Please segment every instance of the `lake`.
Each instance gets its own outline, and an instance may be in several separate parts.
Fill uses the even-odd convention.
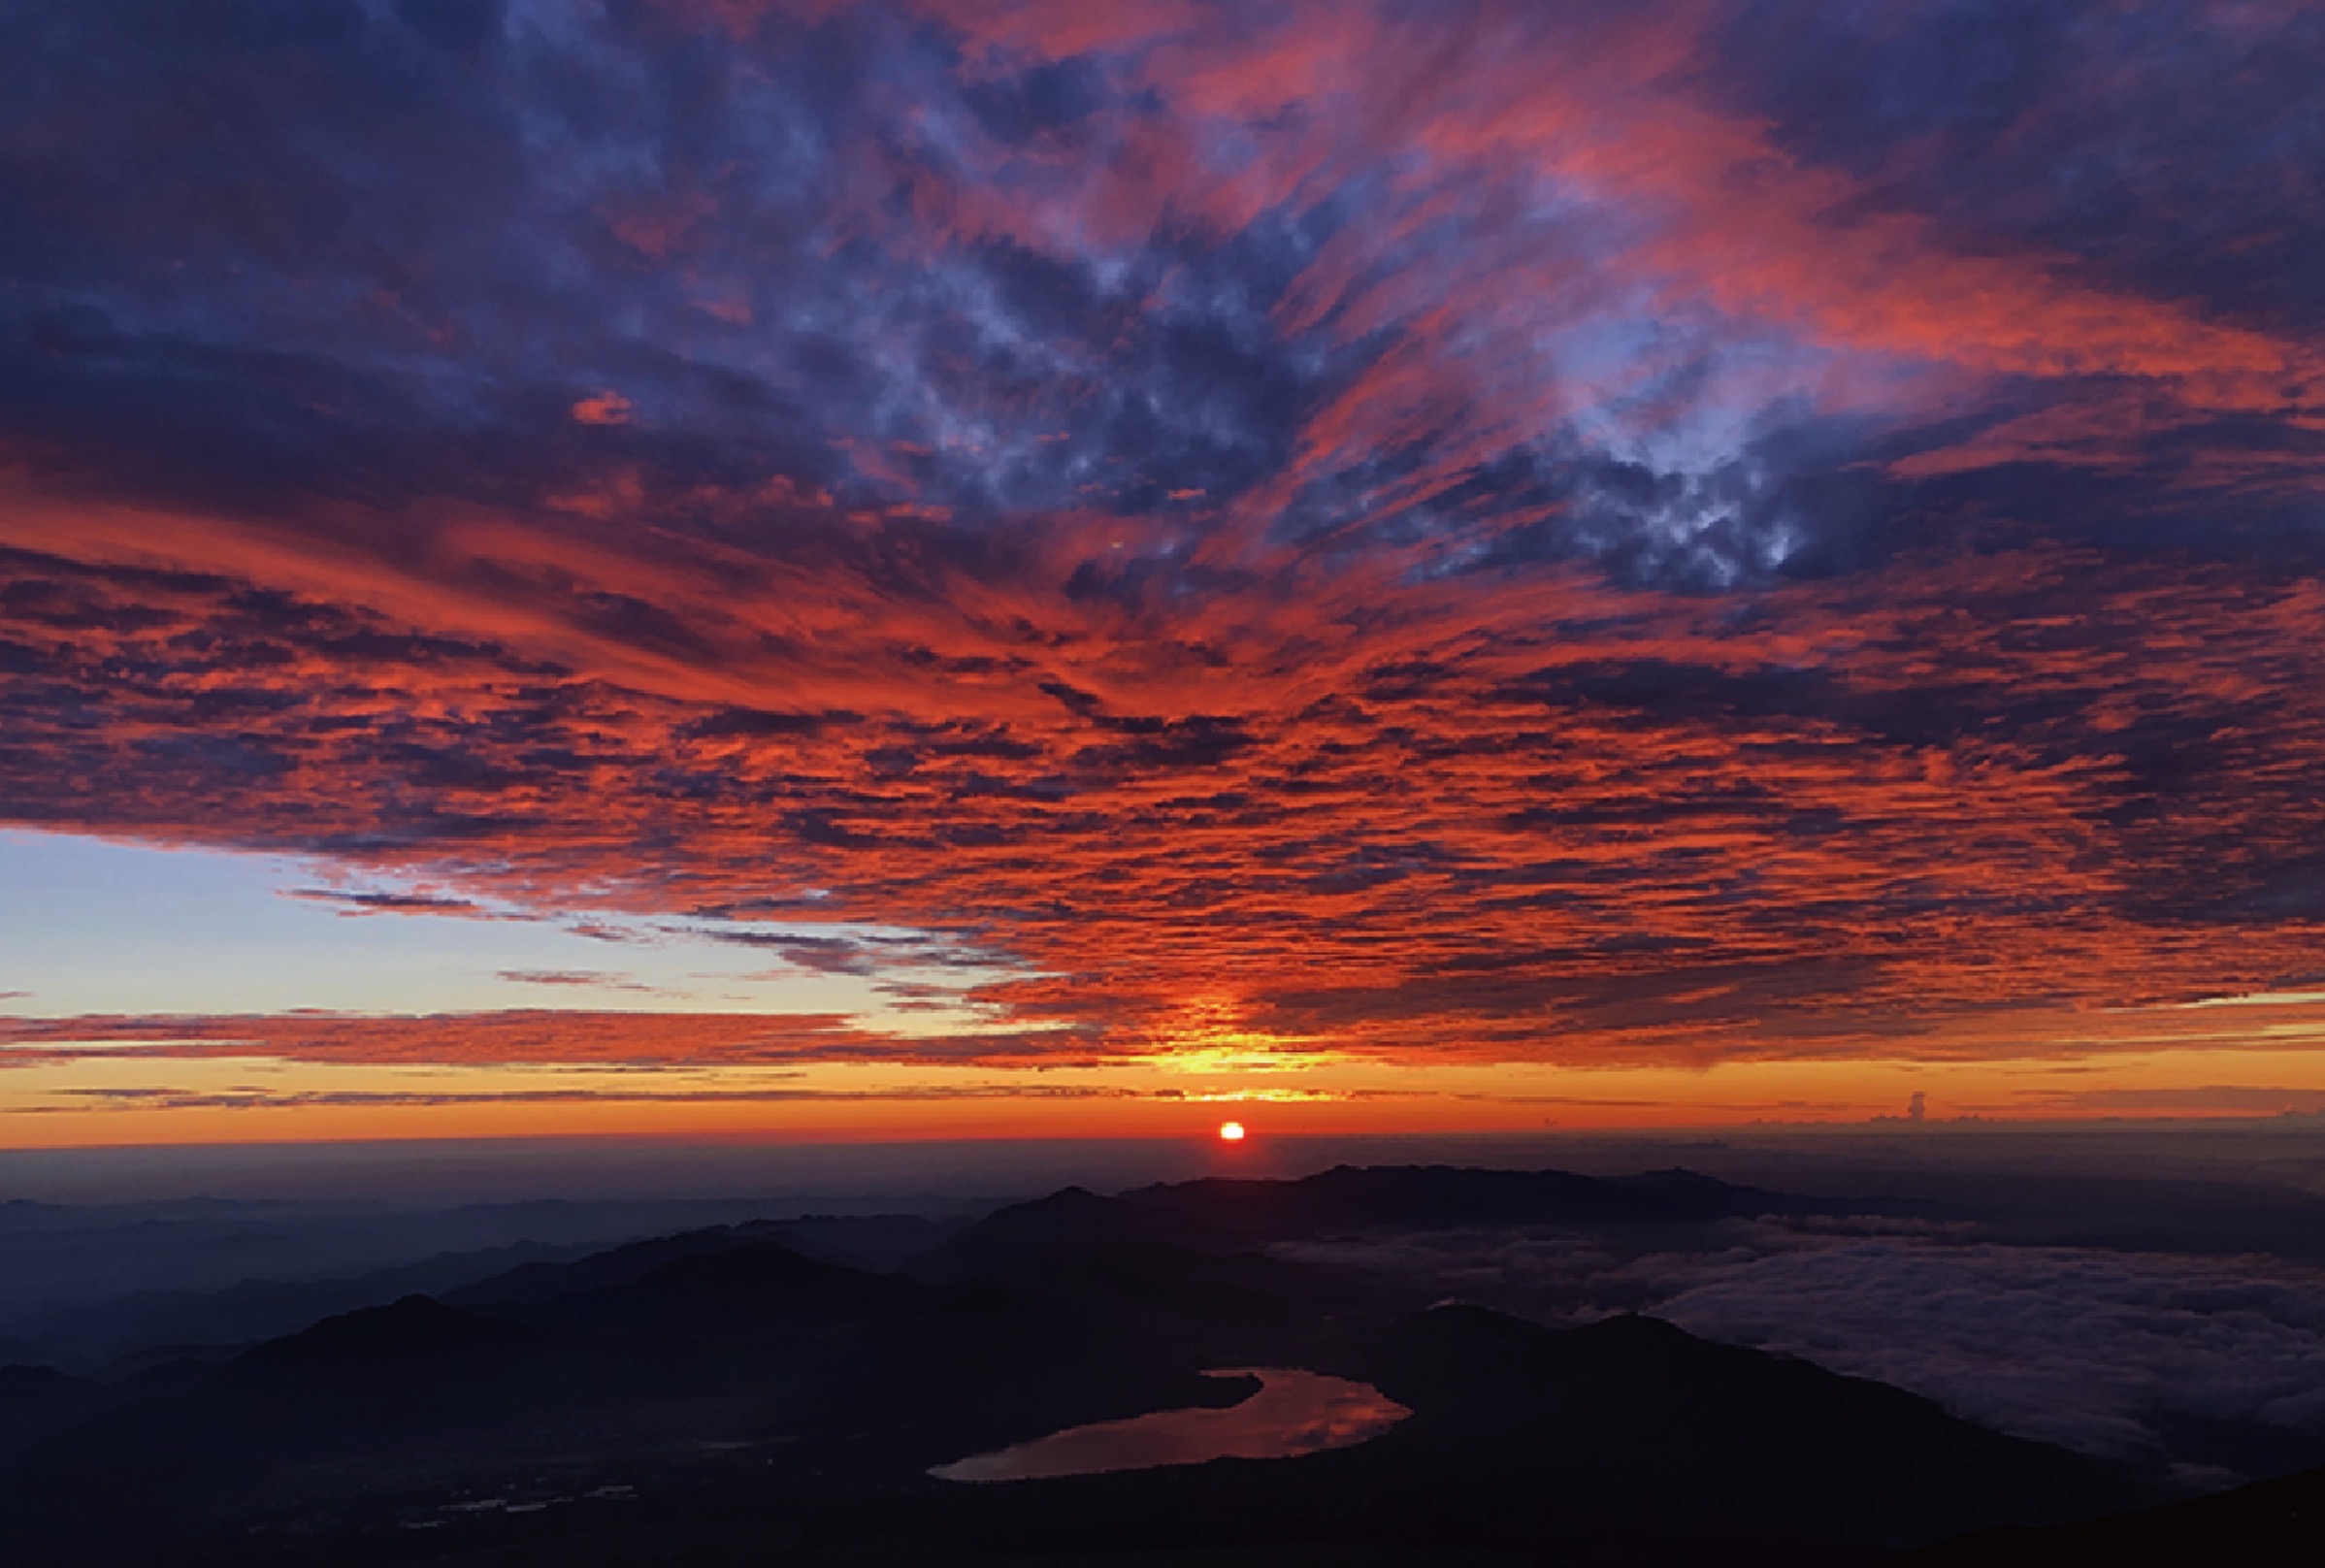
[[[1199,1463],[1220,1458],[1285,1458],[1362,1443],[1388,1430],[1411,1413],[1366,1384],[1297,1369],[1245,1368],[1208,1370],[1206,1377],[1260,1379],[1261,1389],[1232,1407],[1165,1410],[1130,1419],[1071,1427],[1033,1441],[934,1467],[928,1473],[942,1480],[968,1483],[1006,1482]]]

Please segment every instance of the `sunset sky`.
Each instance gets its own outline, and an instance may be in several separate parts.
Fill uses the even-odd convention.
[[[565,1132],[886,1137],[1428,1131],[1958,1117],[2270,1116],[2325,1109],[2325,10],[2297,1],[907,0],[22,0],[0,18],[0,1147]]]

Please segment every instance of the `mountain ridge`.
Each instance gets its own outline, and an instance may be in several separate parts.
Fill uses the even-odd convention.
[[[406,1561],[556,1538],[559,1515],[608,1486],[644,1529],[635,1559],[678,1563],[682,1520],[713,1518],[805,1563],[936,1560],[958,1547],[997,1568],[1084,1553],[1324,1552],[1446,1542],[1469,1551],[1612,1568],[1643,1542],[1686,1553],[1727,1539],[1744,1561],[1848,1565],[1988,1526],[2053,1524],[2156,1499],[2154,1483],[2101,1461],[1983,1430],[1913,1394],[1628,1316],[1555,1328],[1468,1303],[1411,1312],[1354,1274],[1271,1255],[1276,1240],[1462,1220],[1661,1228],[1776,1211],[1789,1199],[1676,1171],[1629,1180],[1423,1167],[1344,1167],[1296,1182],[1200,1182],[1108,1196],[1074,1188],[994,1211],[886,1273],[808,1257],[771,1221],[699,1227],[327,1318],[209,1367],[185,1367],[0,1461],[0,1516],[38,1523],[14,1557],[27,1568],[244,1563],[258,1530],[280,1568]],[[1385,1436],[1335,1452],[985,1488],[931,1481],[929,1467],[1082,1423],[1240,1397],[1208,1367],[1299,1365],[1367,1383],[1413,1413]],[[568,1475],[533,1515],[465,1512],[461,1498],[540,1486]],[[95,1499],[127,1485],[150,1517],[105,1513]]]

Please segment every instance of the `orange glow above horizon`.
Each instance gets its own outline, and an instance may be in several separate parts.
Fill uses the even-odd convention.
[[[488,1019],[326,1019],[265,1020],[0,1021],[0,1147],[587,1133],[669,1136],[774,1136],[820,1141],[952,1138],[1202,1136],[1226,1144],[1244,1119],[1217,1120],[1221,1107],[1262,1104],[1282,1133],[1490,1132],[1866,1123],[1905,1124],[1916,1095],[1930,1124],[2192,1117],[2258,1118],[2325,1111],[2325,998],[2291,996],[2100,1014],[2017,1014],[1930,1038],[1912,1056],[1863,1043],[1860,1054],[1586,1065],[1543,1061],[1427,1059],[1310,1050],[1299,1064],[1255,1074],[1238,1063],[1162,1063],[1148,1056],[1066,1065],[1037,1059],[947,1064],[905,1056],[835,1061],[829,1032],[786,1035],[779,1020],[617,1015],[524,1015],[511,1032]],[[463,1048],[495,1052],[564,1038],[581,1048],[571,1060],[446,1062]],[[697,1059],[639,1064],[646,1040],[685,1035],[698,1027]],[[759,1038],[785,1046],[776,1054],[710,1062],[721,1028],[737,1047]]]

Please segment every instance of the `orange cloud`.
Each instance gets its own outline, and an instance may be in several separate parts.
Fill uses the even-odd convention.
[[[630,422],[632,404],[618,392],[603,391],[573,402],[571,408],[572,417],[578,423],[596,426],[620,426]]]

